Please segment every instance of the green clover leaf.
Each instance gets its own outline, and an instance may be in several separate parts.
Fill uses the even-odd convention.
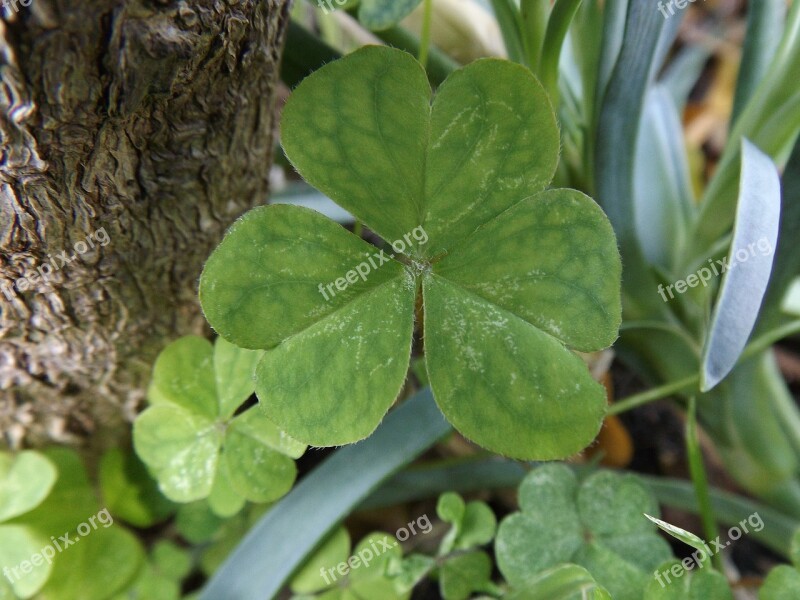
[[[20,567],[22,576],[12,583],[12,589],[21,598],[35,597],[44,600],[103,600],[123,589],[139,569],[144,557],[144,551],[136,536],[115,522],[106,508],[101,511],[95,493],[82,462],[74,451],[61,448],[52,448],[45,451],[47,462],[55,468],[57,479],[46,497],[31,510],[13,519],[0,527],[0,565],[12,568]]]
[[[253,392],[253,372],[261,353],[238,348],[221,339],[214,345],[201,337],[189,336],[175,341],[162,351],[155,364],[149,395],[151,406],[138,416],[134,424],[134,443],[137,453],[157,479],[162,493],[175,502],[187,502],[207,498],[213,510],[224,517],[234,514],[247,502],[271,502],[284,495],[291,487],[297,474],[293,459],[303,455],[305,446],[293,440],[257,411],[250,409],[234,417],[234,413]]]
[[[433,98],[424,70],[409,54],[383,47],[366,47],[317,71],[297,86],[283,112],[282,136],[285,152],[300,174],[392,245],[382,252],[315,212],[292,206],[259,207],[235,222],[208,261],[200,281],[200,299],[208,321],[222,337],[242,348],[267,350],[256,369],[256,392],[267,417],[290,436],[309,445],[330,446],[355,442],[371,434],[397,397],[408,373],[416,302],[423,306],[426,367],[436,401],[447,419],[466,437],[495,452],[522,459],[554,459],[574,454],[588,445],[597,434],[605,412],[605,392],[572,350],[596,351],[613,343],[620,323],[620,261],[611,224],[589,197],[573,190],[546,190],[558,162],[559,131],[545,90],[527,69],[503,60],[481,59],[451,74]]]
[[[602,471],[592,474],[581,485],[572,471],[563,464],[541,466],[526,476],[519,488],[520,512],[508,516],[500,524],[495,545],[498,567],[510,584],[517,588],[523,588],[541,572],[563,563],[572,563],[586,568],[616,600],[640,600],[644,589],[657,566],[671,557],[670,548],[642,513],[658,514],[658,504],[645,487],[632,475],[621,476],[610,472]]]
[[[651,577],[650,581],[647,585],[643,596],[644,600],[733,600],[733,596],[725,576],[709,567],[699,568],[694,564],[694,571],[689,571],[676,559],[672,559],[658,566],[656,571],[661,574],[660,578]],[[679,577],[669,572],[674,568]]]
[[[458,550],[465,550],[488,544],[494,537],[497,525],[495,514],[486,503],[479,501],[472,501],[466,504],[461,496],[453,492],[449,492],[440,496],[437,505],[437,514],[443,521],[451,523],[452,527],[444,537],[440,545],[439,554],[443,555]]]
[[[350,555],[351,541],[345,528],[339,528],[328,536],[294,576],[290,586],[293,592],[300,595],[293,596],[293,600],[304,600],[315,598],[322,600],[359,600],[367,598],[379,598],[383,600],[409,600],[411,593],[396,574],[402,562],[402,550],[395,536],[381,532],[372,532],[359,542]]]
[[[7,568],[18,567],[23,561],[27,561],[45,545],[48,538],[17,518],[33,510],[42,503],[51,491],[57,479],[57,471],[55,466],[46,456],[34,451],[24,451],[14,455],[0,451],[0,523],[16,519],[15,523],[5,523],[0,526],[0,566]],[[5,574],[0,579],[0,598],[27,598],[38,592],[50,576],[51,566],[47,564],[28,573],[18,573],[9,580]]]

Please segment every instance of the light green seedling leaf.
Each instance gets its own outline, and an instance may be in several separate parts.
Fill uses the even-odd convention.
[[[673,559],[664,563],[657,568],[656,573],[651,579],[645,589],[643,600],[734,600],[730,587],[722,574],[709,568],[698,569],[694,564],[694,570],[688,570],[677,560]]]
[[[161,491],[171,500],[185,503],[207,498],[212,509],[227,517],[239,511],[247,500],[255,502],[270,502],[285,494],[291,487],[297,474],[293,459],[303,455],[306,447],[287,436],[257,410],[251,408],[236,416],[232,416],[255,389],[254,371],[262,352],[240,349],[220,338],[214,346],[202,338],[190,336],[168,345],[157,360],[149,396],[152,405],[137,418],[134,424],[134,445],[137,453],[157,479]]]
[[[227,340],[241,347],[267,350],[256,370],[256,392],[267,417],[290,436],[309,445],[328,446],[356,442],[370,434],[395,400],[407,375],[416,303],[423,303],[427,371],[438,405],[461,433],[492,451],[523,459],[553,459],[574,454],[589,444],[599,430],[606,405],[605,392],[571,350],[599,350],[614,341],[620,321],[620,262],[612,228],[593,200],[571,190],[545,191],[558,163],[559,136],[555,116],[544,89],[528,69],[503,60],[479,60],[453,73],[432,96],[424,69],[409,54],[386,47],[366,47],[318,70],[296,87],[283,112],[282,140],[286,154],[301,175],[386,240],[392,250],[381,252],[315,212],[289,206],[259,207],[236,222],[208,261],[200,281],[200,299],[209,322]]]
[[[9,573],[4,573],[0,579],[9,583],[10,588],[16,596],[9,597],[26,599],[31,597],[43,587],[50,576],[52,569],[52,562],[44,562],[37,566],[33,566],[30,562],[33,555],[37,554],[49,541],[47,537],[30,527],[23,525],[1,525],[0,530],[0,568],[10,569]],[[23,560],[26,564],[27,573],[23,569]]]
[[[398,564],[391,566],[387,572],[397,583],[399,590],[410,591],[436,567],[436,560],[432,557],[420,554],[412,554],[405,558]]]
[[[368,598],[379,598],[387,600],[407,600],[410,596],[410,590],[398,576],[401,571],[402,551],[396,538],[382,532],[373,532],[360,541],[350,556],[350,539],[345,529],[341,528],[330,535],[307,561],[292,580],[290,586],[293,592],[301,594],[321,593],[315,598],[331,600],[360,600]],[[295,596],[294,600],[308,596]]]
[[[554,464],[540,467],[531,472],[520,485],[519,498],[522,511],[508,516],[500,524],[495,544],[498,566],[508,582],[515,588],[523,589],[542,572],[564,563],[574,563],[587,569],[599,584],[618,600],[639,600],[655,567],[671,557],[670,548],[642,513],[657,513],[658,507],[654,498],[634,476],[601,471],[593,474],[580,484],[572,471],[564,465]]]
[[[128,531],[118,526],[113,526],[107,529],[101,528],[80,539],[80,543],[74,545],[59,555],[54,565],[52,576],[41,593],[42,600],[105,600],[128,586],[142,566],[145,557],[143,549],[135,536]]]
[[[55,467],[46,457],[34,451],[23,451],[16,455],[0,452],[0,522],[8,520],[23,514],[31,510],[41,503],[50,492],[56,480],[57,474]]]
[[[466,549],[481,546],[489,543],[494,537],[497,525],[497,521],[493,511],[486,503],[479,501],[472,501],[467,504],[461,526],[461,530],[455,541],[455,549]]]
[[[384,30],[394,26],[400,22],[418,6],[421,0],[361,0],[358,12],[358,20],[366,27],[374,31]]]
[[[800,572],[786,565],[780,565],[771,570],[759,592],[758,600],[796,600],[800,595]]]
[[[402,559],[402,550],[397,540],[394,536],[381,532],[373,532],[360,541],[355,547],[352,556],[360,559],[359,563],[352,563],[349,577],[350,581],[350,595],[345,596],[346,600],[359,600],[363,598],[379,598],[389,600],[407,600],[411,595],[410,591],[402,589],[402,585],[390,575]],[[364,559],[371,555],[369,560]]]
[[[101,510],[81,459],[74,451],[63,448],[52,448],[45,451],[48,460],[57,469],[58,477],[49,495],[33,510],[0,527],[0,564],[18,564],[19,560],[9,559],[1,555],[8,550],[26,553],[24,559],[34,566],[19,582],[25,586],[35,582],[37,590],[46,579],[46,584],[36,594],[37,600],[104,600],[124,588],[139,570],[143,556],[143,550],[137,538],[116,523],[106,507]],[[3,538],[3,533],[12,527],[27,532],[14,541]]]
[[[454,492],[446,492],[440,496],[437,502],[436,511],[439,518],[447,522],[460,525],[462,519],[466,508],[466,504],[461,496]]]
[[[525,589],[512,592],[507,600],[611,600],[611,596],[604,589],[600,587],[589,572],[582,567],[572,564],[564,564],[549,569],[532,578],[526,585]]]
[[[439,570],[439,586],[442,597],[446,600],[465,600],[470,597],[473,592],[480,592],[487,588],[491,582],[491,575],[492,565],[491,560],[485,552],[478,551],[465,554],[460,554],[446,560]]]
[[[291,591],[297,594],[318,592],[327,589],[331,583],[331,578],[336,572],[337,565],[346,561],[350,555],[351,543],[348,532],[344,527],[340,527],[327,537],[318,548],[305,562],[300,570],[295,574],[290,583]],[[327,570],[332,568],[333,574]]]
[[[461,550],[477,547],[488,543],[493,539],[497,524],[495,514],[485,502],[475,501],[465,504],[462,498],[456,493],[449,492],[440,496],[437,505],[437,514],[442,520],[452,524],[451,528],[440,543],[439,555],[447,554],[455,550]]]
[[[181,582],[191,572],[192,562],[188,551],[181,548],[170,542],[159,541],[154,546],[149,557],[130,586],[112,600],[179,600],[181,596]]]

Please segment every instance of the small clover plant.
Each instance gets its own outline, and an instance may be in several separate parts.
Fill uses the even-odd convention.
[[[589,572],[582,567],[572,564],[562,564],[544,571],[527,581],[523,589],[513,591],[506,596],[504,600],[613,600],[610,594],[598,584]]]
[[[24,451],[16,455],[0,452],[0,566],[8,568],[14,567],[27,560],[41,549],[48,538],[25,522],[7,523],[12,520],[31,511],[43,502],[50,492],[57,479],[57,471],[55,465],[42,454],[32,451]],[[20,597],[29,598],[43,586],[50,574],[51,566],[49,562],[23,577],[17,578],[12,576],[10,580],[5,573],[0,579],[0,599]]]
[[[0,520],[7,519],[0,527],[0,566],[10,569],[0,579],[0,598],[39,598],[43,600],[105,600],[126,589],[144,562],[144,551],[137,537],[115,521],[107,508],[101,509],[83,463],[74,451],[53,447],[41,454],[30,452],[21,452],[11,464],[7,454],[0,455]]]
[[[422,307],[426,366],[435,399],[447,419],[466,437],[495,452],[522,459],[553,459],[573,454],[588,446],[599,430],[606,406],[605,393],[573,350],[596,351],[614,342],[620,321],[620,261],[611,224],[596,203],[578,191],[563,189],[545,191],[558,163],[559,134],[553,111],[541,83],[524,67],[496,59],[479,60],[453,73],[431,98],[431,89],[422,66],[406,53],[384,47],[367,47],[317,70],[295,89],[282,114],[282,140],[286,154],[302,176],[394,246],[394,258],[383,257],[366,275],[355,277],[355,268],[372,258],[375,248],[318,213],[297,206],[260,206],[236,221],[207,262],[200,283],[200,299],[208,321],[223,338],[243,348],[267,349],[256,370],[256,393],[269,419],[297,440],[316,446],[335,446],[363,439],[376,427],[399,394],[408,371],[417,301]],[[343,280],[348,280],[325,299],[323,283]]]
[[[251,409],[234,415],[253,392],[253,370],[261,353],[238,348],[221,339],[214,345],[201,337],[189,336],[180,339],[166,347],[157,359],[148,396],[151,406],[138,416],[134,424],[134,442],[137,453],[157,479],[162,492],[174,502],[187,502],[207,498],[212,509],[219,515],[228,516],[237,513],[246,501],[271,502],[284,495],[295,482],[296,468],[293,460],[304,453],[305,447],[282,432],[258,411]]]
[[[508,582],[516,588],[523,589],[543,571],[563,563],[572,563],[583,567],[617,600],[641,600],[643,592],[657,567],[671,557],[671,548],[642,513],[657,514],[658,505],[647,489],[632,475],[619,475],[605,471],[595,472],[580,484],[572,470],[560,463],[539,467],[526,476],[519,488],[520,512],[508,516],[500,524],[495,545],[498,567]]]
[[[800,529],[792,537],[790,552],[793,566],[785,565],[779,565],[771,570],[759,592],[758,600],[793,600],[800,597]]]
[[[295,595],[292,600],[309,600],[316,598],[323,600],[359,600],[370,598],[385,600],[408,600],[411,596],[411,586],[404,586],[400,579],[392,576],[393,566],[399,564],[402,559],[402,550],[396,538],[383,532],[374,532],[366,536],[351,553],[351,542],[348,532],[342,527],[329,536],[294,577],[290,586]]]

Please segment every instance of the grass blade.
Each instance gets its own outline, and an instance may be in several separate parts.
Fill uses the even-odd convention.
[[[740,190],[733,238],[728,259],[729,269],[725,272],[705,346],[701,374],[701,391],[709,391],[733,369],[753,330],[770,277],[779,228],[781,195],[779,174],[772,160],[752,144],[745,140],[743,146]],[[769,254],[762,250],[767,245]]]

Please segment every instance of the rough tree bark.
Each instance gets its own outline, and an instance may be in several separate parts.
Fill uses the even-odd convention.
[[[265,202],[272,149],[273,109],[279,58],[288,17],[288,0],[32,0],[28,6],[9,5],[0,24],[0,130],[3,151],[0,161],[0,427],[9,446],[91,440],[102,445],[118,434],[142,402],[151,362],[166,341],[182,334],[204,331],[196,296],[196,283],[203,261],[232,220],[251,206]]]

